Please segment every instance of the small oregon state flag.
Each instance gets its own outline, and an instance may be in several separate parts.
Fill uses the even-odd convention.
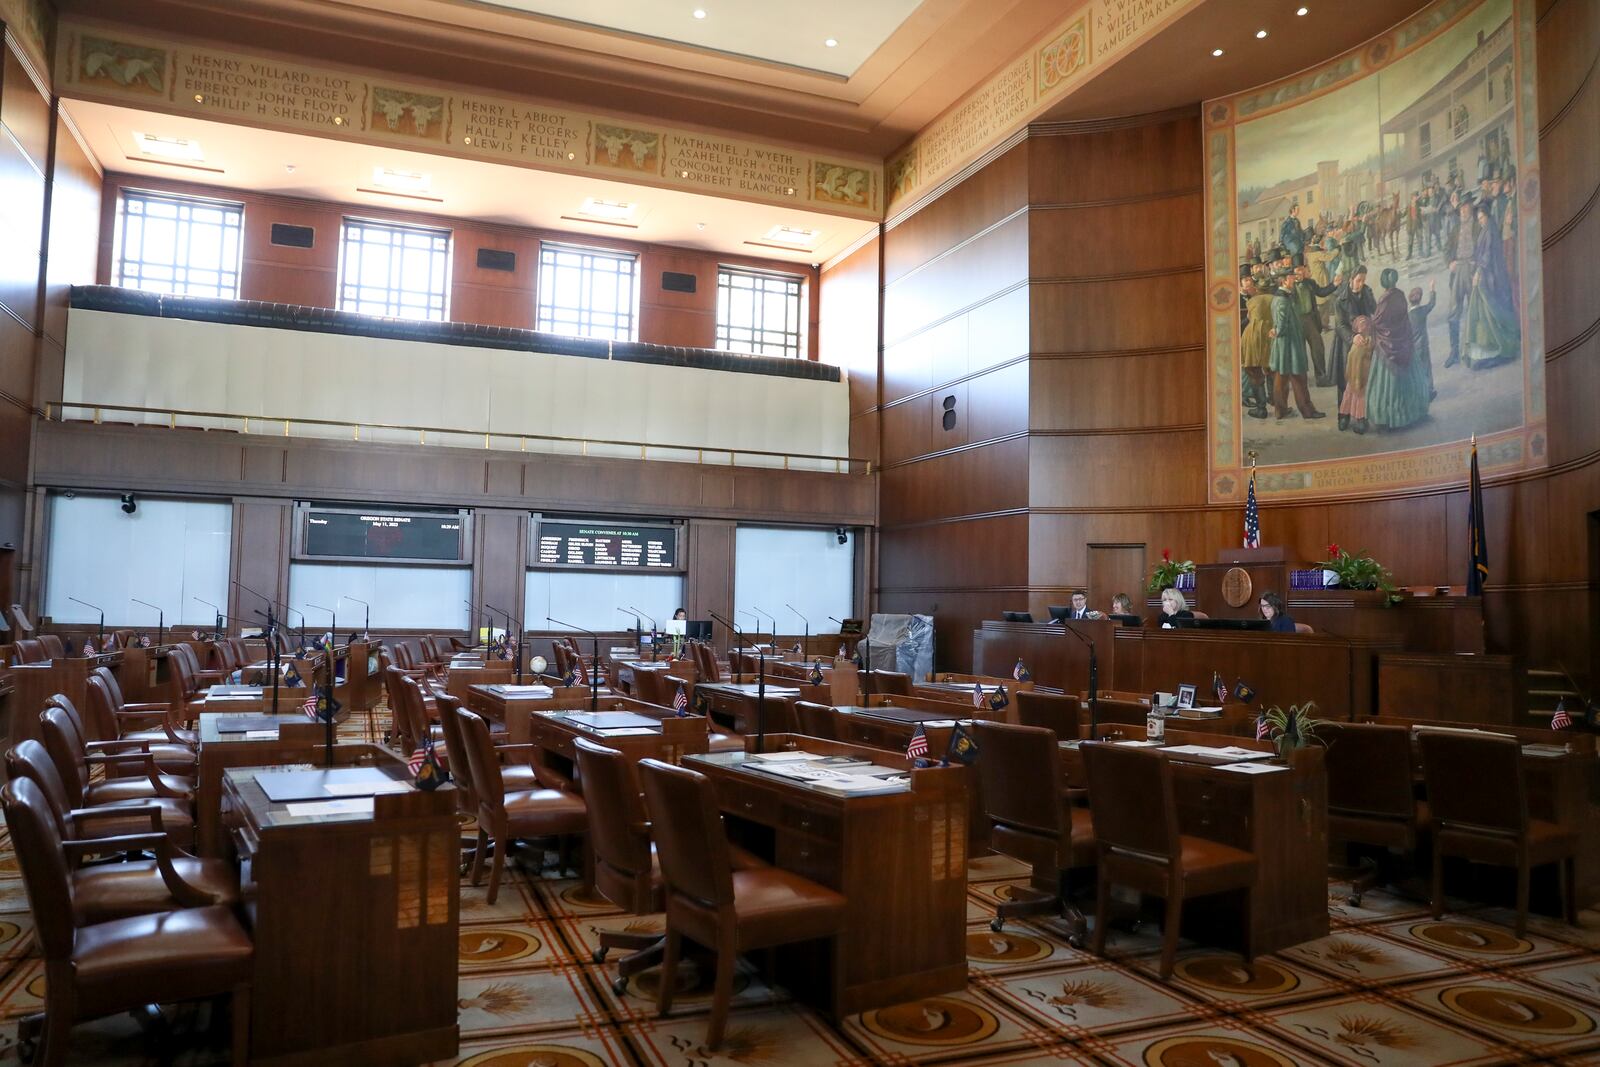
[[[813,663],[808,679],[809,684],[815,686],[820,686],[825,684],[825,677],[820,665]]]
[[[953,760],[968,765],[972,764],[977,758],[979,754],[979,748],[975,741],[965,728],[958,723],[953,729],[947,747],[946,762]]]
[[[998,711],[1008,706],[1010,702],[1006,689],[1003,684],[996,687],[990,696],[988,701],[989,707],[993,710]]]
[[[1013,669],[1013,677],[1016,681],[1025,683],[1031,681],[1031,674],[1021,658],[1019,657]]]
[[[1253,702],[1257,695],[1253,687],[1241,679],[1236,681],[1234,689],[1234,694],[1239,701],[1248,704]]]

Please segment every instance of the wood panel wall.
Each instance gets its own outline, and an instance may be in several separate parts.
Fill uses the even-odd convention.
[[[1042,611],[1088,580],[1090,545],[1145,545],[1147,567],[1168,547],[1181,558],[1207,560],[1242,537],[1242,509],[1206,503],[1202,161],[1197,113],[1032,128],[1023,142],[884,234],[879,610],[936,613],[941,667],[969,668],[972,625],[1009,607]],[[1540,5],[1537,40],[1550,468],[1488,484],[1485,497],[1492,575],[1484,596],[1488,646],[1521,656],[1527,664],[1600,677],[1600,294],[1591,265],[1600,240],[1600,7],[1591,0],[1550,0]],[[1262,508],[1263,537],[1302,559],[1318,559],[1329,541],[1371,551],[1407,586],[1463,585],[1468,563],[1465,489]],[[968,417],[954,432],[938,429],[938,401],[951,394]],[[1133,590],[1091,589],[1096,604]]]
[[[446,312],[453,321],[528,329],[536,327],[538,249],[543,241],[617,249],[640,255],[639,341],[690,347],[714,348],[718,266],[739,265],[804,277],[808,319],[807,356],[815,360],[818,348],[818,272],[806,266],[779,261],[617,239],[609,236],[548,231],[359,205],[290,197],[112,172],[106,175],[99,230],[101,284],[112,282],[116,212],[120,190],[130,188],[225,199],[245,204],[240,296],[245,299],[323,307],[336,307],[340,229],[344,216],[433,226],[452,230],[451,290]],[[273,223],[312,227],[315,237],[312,249],[272,245]],[[476,266],[479,247],[515,253],[515,272],[488,270]],[[660,286],[664,270],[692,274],[697,278],[695,294],[667,291]]]

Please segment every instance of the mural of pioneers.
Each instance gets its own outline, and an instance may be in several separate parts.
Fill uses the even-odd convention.
[[[1277,84],[1207,104],[1212,499],[1235,499],[1250,455],[1260,463],[1260,491],[1287,496],[1369,494],[1386,489],[1448,483],[1464,476],[1466,441],[1478,434],[1484,465],[1501,471],[1544,464],[1544,405],[1531,0],[1440,0],[1392,31],[1325,65]]]

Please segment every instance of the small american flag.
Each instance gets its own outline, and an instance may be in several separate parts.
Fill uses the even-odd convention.
[[[838,653],[838,658],[849,658],[846,646],[845,644],[841,643]]]
[[[985,702],[983,689],[980,683],[975,683],[972,698],[973,706],[982,708]]]
[[[146,634],[141,634],[139,638],[139,647],[147,648],[151,646],[151,642],[149,636]]]
[[[1264,740],[1270,739],[1270,728],[1267,720],[1264,715],[1258,715],[1256,726],[1256,737],[1257,741]]]
[[[197,641],[201,641],[201,635],[199,629],[192,630],[192,636],[193,640]]]
[[[86,638],[82,648],[82,655],[85,657],[91,657],[96,655],[96,649],[93,640]]]
[[[1222,679],[1219,672],[1214,672],[1214,677],[1213,682],[1215,695],[1219,703],[1227,702],[1226,701],[1230,691]]]
[[[676,689],[672,705],[675,713],[677,717],[687,717],[688,713],[688,700],[685,687],[680,683]]]
[[[427,761],[428,753],[425,746],[419,746],[411,755],[407,761],[409,769],[414,776],[419,772],[423,764]]]
[[[1572,719],[1567,706],[1567,699],[1562,697],[1558,704],[1551,722],[1551,729],[1558,730],[1565,730],[1572,728]]]
[[[302,704],[302,709],[306,716],[313,721],[318,721],[318,697],[314,690]]]
[[[929,749],[927,737],[923,726],[919,723],[915,728],[907,748],[906,754],[908,758],[914,760],[927,757]]]
[[[1252,469],[1248,490],[1245,517],[1245,532],[1243,542],[1243,547],[1250,548],[1260,548],[1260,525],[1256,493],[1256,483],[1254,467]]]

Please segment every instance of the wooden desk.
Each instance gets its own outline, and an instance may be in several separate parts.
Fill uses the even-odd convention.
[[[961,775],[943,767],[912,771],[912,787],[903,793],[842,798],[744,767],[745,752],[686,756],[682,763],[713,780],[732,840],[783,867],[843,894],[848,902],[836,961],[829,959],[825,944],[799,944],[778,950],[779,981],[838,1020],[854,1013],[966,988],[966,791]],[[889,767],[905,764],[876,750],[792,735],[770,735],[771,749],[794,747],[819,753],[854,755]]]
[[[47,700],[55,694],[65,695],[81,712],[87,708],[87,679],[94,669],[100,666],[117,668],[122,661],[123,652],[114,652],[90,657],[68,657],[35,664],[17,665],[10,668],[14,692],[9,702],[12,708],[10,719],[10,745],[14,746],[24,739],[42,740],[39,717]]]
[[[221,825],[222,772],[230,768],[319,761],[326,729],[299,713],[278,716],[231,712],[213,713],[199,715],[199,756],[195,803],[196,847],[201,856],[220,857],[227,853],[227,840]],[[272,737],[251,737],[242,732],[222,732],[219,727],[223,720],[259,719],[257,733],[272,733]]]
[[[687,754],[706,753],[709,748],[708,720],[703,716],[663,716],[658,719],[658,726],[652,734],[605,734],[569,717],[587,710],[586,705],[581,709],[534,712],[529,718],[529,742],[537,746],[532,759],[543,775],[548,774],[574,792],[582,794],[581,781],[576,772],[576,739],[581,738],[620,751],[630,764],[647,757],[676,764]],[[629,701],[627,705],[603,710],[631,711],[652,717],[645,709],[650,706]]]
[[[591,690],[586,687],[569,687],[528,685],[521,687],[491,684],[469,686],[463,705],[481,715],[493,725],[500,724],[507,732],[507,744],[522,744],[531,741],[531,716],[539,711],[588,709],[591,699]],[[613,710],[612,702],[626,701],[604,686],[599,689],[598,710]]]
[[[287,806],[269,801],[254,778],[259,768],[238,768],[223,774],[224,821],[240,859],[255,945],[250,1062],[258,1067],[387,1067],[453,1058],[458,1050],[457,1008],[459,905],[459,834],[452,788],[377,796],[371,816],[314,817],[283,821]],[[404,762],[378,746],[338,745],[340,764],[378,766],[396,780],[410,777]]]
[[[1423,719],[1436,715],[1455,721],[1510,726],[1543,726],[1528,719],[1526,676],[1510,656],[1415,652],[1390,652],[1378,656],[1378,714]]]
[[[1196,898],[1185,905],[1184,928],[1215,944],[1239,945],[1238,931],[1247,925],[1255,954],[1263,955],[1328,935],[1327,884],[1327,781],[1322,751],[1314,747],[1295,753],[1284,771],[1249,776],[1173,756],[1175,793],[1181,833],[1225,843],[1256,855],[1256,878],[1248,895],[1241,892]],[[1167,729],[1168,745],[1235,746],[1270,750],[1272,746],[1232,736],[1176,730]],[[1074,742],[1062,742],[1064,769],[1069,780],[1083,782],[1082,758]]]
[[[756,735],[759,719],[768,735],[793,731],[796,724],[793,705],[796,700],[815,698],[818,702],[826,703],[832,694],[826,688],[777,682],[769,678],[765,687],[765,715],[758,718],[757,709],[759,687],[756,683],[718,682],[696,683],[690,696],[692,708],[704,698],[708,716],[721,727],[750,736]]]
[[[1566,748],[1564,756],[1528,755],[1523,759],[1530,815],[1572,827],[1579,833],[1575,895],[1579,908],[1600,902],[1600,760],[1597,756],[1595,735],[1528,727],[1492,725],[1468,721],[1450,721],[1384,715],[1367,720],[1374,723],[1406,726],[1412,730],[1417,780],[1422,781],[1420,750],[1415,741],[1416,731],[1430,727],[1478,729],[1515,737],[1523,744],[1552,745]]]

